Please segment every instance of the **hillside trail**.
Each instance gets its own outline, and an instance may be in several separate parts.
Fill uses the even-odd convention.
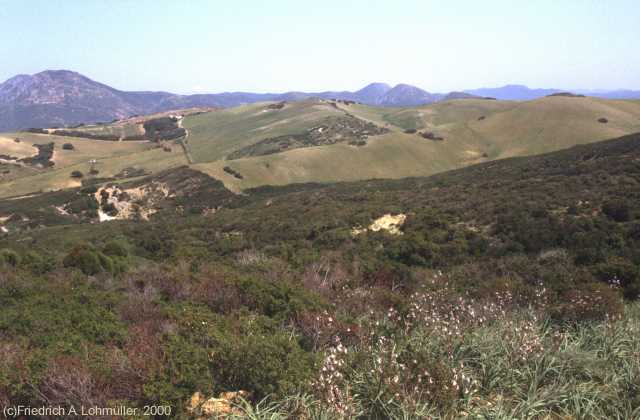
[[[186,157],[189,164],[193,164],[194,162],[190,149],[188,145],[187,140],[189,136],[189,130],[183,127],[183,121],[184,117],[179,120],[177,124],[179,128],[183,128],[185,131],[185,136],[179,139],[178,140],[178,141],[182,147]]]

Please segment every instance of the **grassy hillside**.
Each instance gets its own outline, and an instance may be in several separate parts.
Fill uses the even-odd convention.
[[[198,137],[193,150],[198,163],[194,167],[223,180],[228,187],[237,190],[263,185],[280,185],[299,182],[329,182],[376,178],[398,178],[431,174],[493,159],[543,153],[640,131],[640,104],[636,101],[612,101],[590,98],[551,97],[528,102],[513,102],[469,99],[448,101],[422,107],[398,110],[339,104],[341,110],[390,130],[388,134],[369,138],[366,145],[358,147],[341,144],[289,151],[271,155],[247,158],[230,161],[220,160],[237,147],[251,144],[274,134],[271,115],[265,132],[252,125],[248,132],[242,132],[239,126],[221,124],[224,141],[214,138]],[[422,138],[419,132],[431,132],[445,139],[439,142]],[[294,110],[305,115],[304,121],[315,122],[308,113],[309,107],[300,106]],[[239,118],[246,118],[245,112],[255,116],[258,109],[252,108],[233,115]],[[227,165],[243,176],[240,180],[222,169]],[[277,132],[295,133],[302,127],[297,127]],[[201,124],[191,118],[192,132]],[[405,129],[417,129],[417,134],[406,134]],[[206,130],[217,131],[212,124]],[[597,121],[606,117],[607,123]],[[231,135],[224,130],[234,130]]]
[[[279,103],[261,103],[220,110],[184,110],[185,117],[180,123],[188,132],[185,142],[191,158],[180,157],[181,145],[172,140],[167,144],[172,151],[165,154],[148,150],[159,145],[142,142],[104,142],[77,138],[18,133],[7,135],[0,142],[0,155],[15,152],[17,157],[38,152],[30,144],[55,142],[54,166],[39,170],[28,167],[4,165],[0,186],[0,196],[19,195],[39,190],[48,190],[78,185],[78,180],[67,179],[65,173],[68,169],[86,171],[88,159],[98,159],[106,177],[111,177],[129,166],[152,172],[192,162],[193,168],[222,180],[228,188],[238,191],[263,185],[284,185],[292,183],[353,181],[376,178],[396,179],[413,176],[423,176],[501,158],[544,153],[640,131],[640,102],[571,97],[548,97],[525,102],[466,99],[454,100],[413,108],[394,109],[320,100]],[[81,127],[77,130],[95,133],[139,133],[141,123],[152,116],[135,118],[108,125]],[[346,121],[358,121],[353,127],[374,123],[379,134],[360,135],[333,129],[337,122],[342,125]],[[20,146],[10,140],[20,134],[25,140]],[[70,142],[76,151],[63,151],[61,145]],[[323,137],[322,130],[331,135]]]
[[[327,182],[350,181],[375,178],[398,178],[440,172],[458,166],[460,160],[458,154],[441,143],[433,142],[414,136],[393,132],[392,133],[369,138],[365,146],[354,146],[346,144],[340,144],[301,149],[264,156],[239,159],[231,161],[220,161],[193,165],[193,168],[200,170],[222,180],[230,189],[239,190],[264,185],[281,185],[304,182]],[[242,175],[244,179],[239,179],[223,171],[228,165]]]
[[[263,139],[288,134],[296,134],[319,123],[323,118],[333,116],[342,116],[343,112],[320,101],[305,101],[301,102],[286,103],[282,109],[269,107],[270,103],[261,103],[237,107],[185,118],[183,125],[189,132],[188,142],[196,163],[215,161],[223,158],[234,151],[255,143]]]

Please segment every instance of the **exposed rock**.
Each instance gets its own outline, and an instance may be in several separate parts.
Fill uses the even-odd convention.
[[[98,210],[99,221],[120,220],[138,217],[143,220],[148,220],[151,215],[158,212],[154,205],[164,198],[172,197],[169,190],[168,186],[159,182],[152,182],[142,186],[123,189],[117,185],[108,186],[98,189],[94,194],[95,199],[101,204]]]
[[[218,398],[206,398],[202,393],[198,392],[194,393],[187,405],[187,411],[200,419],[225,417],[229,415],[238,415],[242,414],[241,410],[236,406],[248,397],[248,392],[240,390],[233,392],[224,392],[219,394]]]
[[[368,228],[356,227],[352,228],[352,235],[355,236],[364,233],[368,230],[375,232],[383,230],[392,235],[401,235],[404,233],[399,229],[406,222],[406,214],[396,214],[398,215],[385,214],[371,223]]]

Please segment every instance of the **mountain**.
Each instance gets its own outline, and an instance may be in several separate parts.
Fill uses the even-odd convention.
[[[581,93],[591,96],[609,99],[640,99],[640,91],[634,90],[613,90],[615,91],[602,92],[590,93],[587,91],[579,91]]]
[[[262,101],[279,100],[284,95],[276,94],[262,94],[239,92],[213,94],[179,95],[166,92],[133,92],[121,91],[92,80],[78,73],[65,70],[50,70],[32,75],[18,75],[0,84],[0,132],[35,127],[51,127],[71,125],[81,123],[110,121],[138,114],[147,114],[175,109],[197,107],[228,107]]]
[[[213,94],[180,95],[162,91],[156,92],[144,91],[136,92],[122,91],[92,80],[78,73],[66,70],[50,70],[32,75],[18,75],[0,84],[0,132],[14,131],[31,127],[53,127],[75,125],[81,123],[106,122],[134,115],[142,115],[178,109],[198,107],[218,107],[222,108],[267,101],[300,101],[314,98],[347,100],[378,107],[408,107],[429,104],[444,100],[484,97],[509,100],[526,100],[535,99],[564,91],[559,89],[531,89],[522,85],[509,85],[498,88],[482,88],[444,94],[428,92],[415,86],[400,83],[393,88],[384,83],[372,83],[355,92],[344,91],[304,92],[293,91],[281,93],[228,92]],[[575,91],[597,97],[615,99],[629,99],[640,98],[640,92],[629,90],[603,91],[587,93],[583,91]]]
[[[463,92],[484,97],[490,97],[502,100],[531,100],[555,94],[568,92],[567,90],[559,89],[533,89],[523,85],[506,85],[502,87],[492,88],[483,88],[466,90]],[[596,91],[592,90],[579,89],[571,91],[577,94],[607,99],[640,99],[640,91],[632,90],[614,90],[610,91],[600,90]]]
[[[504,85],[506,86],[495,88],[485,88],[465,90],[466,93],[484,97],[490,97],[502,100],[530,100],[539,98],[564,91],[559,89],[532,89],[522,85]]]
[[[387,84],[383,83],[372,83],[355,92],[354,95],[357,101],[362,103],[371,105],[380,104],[380,99],[391,90],[391,86]]]
[[[149,98],[147,93],[140,93],[128,99],[119,91],[91,80],[77,73],[66,71],[46,71],[32,76],[20,75],[10,79],[0,85],[0,131],[37,126],[51,126],[90,121],[105,121],[128,116],[150,108],[142,106],[145,103],[162,101],[169,94],[159,93],[153,94],[153,98]]]
[[[343,91],[338,92],[330,91],[314,93],[302,92],[270,93],[228,92],[212,94],[179,95],[166,92],[133,92],[121,91],[92,80],[78,73],[66,70],[48,70],[32,75],[18,75],[0,84],[0,132],[12,131],[32,127],[52,127],[73,125],[81,123],[103,122],[135,115],[155,113],[175,109],[198,107],[230,107],[264,101],[297,101],[312,98],[351,100],[371,105],[386,106],[408,106],[434,102],[434,96],[418,88],[407,85],[399,85],[393,88],[383,83],[373,83],[355,92]]]
[[[442,98],[443,95],[433,94],[411,85],[403,84],[399,84],[386,92],[379,100],[379,105],[394,107],[401,107],[422,105],[435,102]]]
[[[494,98],[483,97],[464,92],[453,91],[443,96],[440,100],[443,101],[458,99],[492,99]]]

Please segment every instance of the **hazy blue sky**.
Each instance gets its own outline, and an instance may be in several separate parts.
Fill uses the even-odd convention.
[[[18,73],[31,74],[46,69],[71,69],[123,90],[166,90],[181,93],[230,91],[355,90],[372,81],[414,84],[432,92],[519,83],[535,87],[582,88],[640,88],[640,6],[637,0],[436,1],[418,0],[357,1],[339,0],[244,1],[150,0],[146,1],[54,0],[33,1],[0,0],[0,80],[4,80]]]

